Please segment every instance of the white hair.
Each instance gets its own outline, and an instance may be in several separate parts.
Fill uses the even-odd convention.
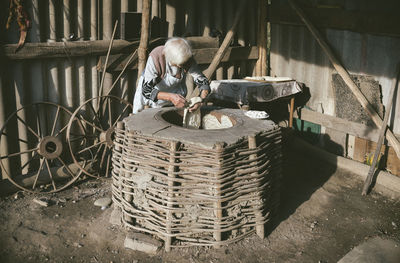
[[[165,43],[164,50],[164,55],[166,59],[166,61],[172,64],[177,65],[182,65],[188,61],[193,55],[191,47],[187,40],[186,40],[182,38],[175,37],[170,39]]]

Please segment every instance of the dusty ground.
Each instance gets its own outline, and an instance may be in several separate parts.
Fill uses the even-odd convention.
[[[282,185],[282,199],[277,224],[265,240],[260,240],[255,234],[236,244],[218,250],[205,248],[174,249],[170,254],[162,250],[153,256],[123,248],[125,234],[124,230],[110,225],[109,220],[111,209],[102,210],[93,205],[94,200],[103,196],[110,196],[109,181],[87,181],[50,197],[54,203],[48,207],[42,207],[32,202],[34,195],[22,193],[15,198],[15,195],[0,198],[0,262],[163,262],[331,262],[336,262],[354,247],[369,238],[377,235],[400,241],[400,201],[375,192],[366,197],[360,195],[362,182],[354,175],[317,161],[308,159],[304,154],[293,153],[285,155],[284,178]]]

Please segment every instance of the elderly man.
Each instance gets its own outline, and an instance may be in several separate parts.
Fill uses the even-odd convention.
[[[185,82],[187,72],[193,76],[195,84],[199,86],[200,92],[200,96],[203,100],[207,96],[210,90],[208,79],[203,75],[193,57],[192,49],[187,41],[182,38],[171,38],[166,42],[164,46],[160,46],[154,49],[150,54],[144,71],[140,77],[134,99],[133,113],[135,114],[141,111],[146,105],[155,108],[174,105],[175,107],[180,108],[185,107],[187,90]],[[201,103],[197,103],[190,108],[189,111],[194,111],[199,108]]]

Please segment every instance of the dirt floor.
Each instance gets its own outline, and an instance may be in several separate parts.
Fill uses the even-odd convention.
[[[173,262],[336,262],[357,245],[369,238],[379,236],[400,241],[400,200],[374,191],[368,196],[364,197],[360,195],[363,182],[355,175],[328,165],[299,153],[285,153],[280,211],[277,223],[265,240],[260,240],[255,234],[233,245],[219,249],[194,247],[185,249],[174,249],[168,254],[162,249],[153,256],[123,248],[123,244],[126,234],[125,230],[111,225],[109,221],[112,208],[102,210],[92,204],[100,197],[111,195],[109,181],[86,181],[62,192],[49,196],[52,202],[51,206],[43,207],[33,202],[35,195],[22,193],[0,198],[0,262]]]

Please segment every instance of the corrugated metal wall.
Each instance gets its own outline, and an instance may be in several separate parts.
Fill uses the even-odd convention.
[[[1,72],[0,79],[0,127],[4,124],[7,117],[17,109],[32,102],[47,101],[56,102],[72,110],[88,99],[98,95],[101,75],[96,69],[97,57],[71,58],[67,57],[58,59],[15,61],[0,62]],[[32,27],[27,36],[27,42],[62,42],[72,38],[76,41],[83,41],[107,39],[111,38],[114,23],[119,18],[120,12],[133,11],[141,12],[141,0],[113,0],[92,0],[88,1],[80,0],[25,0],[25,6],[32,20]],[[152,17],[157,16],[168,21],[168,36],[205,36],[215,29],[221,31],[223,35],[228,31],[233,21],[234,13],[240,1],[220,0],[213,1],[177,0],[152,0]],[[250,0],[247,4],[246,14],[240,21],[237,35],[234,42],[239,45],[245,46],[256,45],[257,19],[257,0]],[[255,60],[231,63],[225,63],[216,71],[216,78],[220,79],[224,78],[243,77],[247,75],[253,75]],[[1,21],[0,40],[2,44],[13,44],[18,42],[19,32],[15,20],[8,31],[4,30],[8,14],[9,1],[0,1],[0,15]],[[114,89],[113,94],[131,101],[135,90],[137,72],[131,70],[121,79],[119,89]],[[114,74],[107,73],[105,80],[105,90],[110,86],[118,73]],[[2,146],[1,152],[5,155],[8,151],[6,146]],[[17,131],[22,134],[27,131]]]
[[[325,114],[335,115],[335,103],[332,90],[331,77],[334,69],[327,57],[309,31],[305,26],[297,26],[278,24],[271,24],[271,75],[282,76],[288,76],[306,84],[310,89],[311,97],[308,106],[315,110],[323,110]],[[382,88],[383,102],[386,106],[388,94],[396,75],[396,64],[400,62],[400,38],[365,34],[341,30],[326,29],[321,31],[342,64],[350,73],[370,75],[379,82]],[[378,8],[386,10],[391,7],[380,2],[373,5],[365,5],[358,1],[338,1],[329,1],[330,5],[341,4],[345,10],[361,9],[365,11],[372,11]],[[397,92],[397,99],[394,103],[393,130],[395,134],[400,134],[400,92]]]

